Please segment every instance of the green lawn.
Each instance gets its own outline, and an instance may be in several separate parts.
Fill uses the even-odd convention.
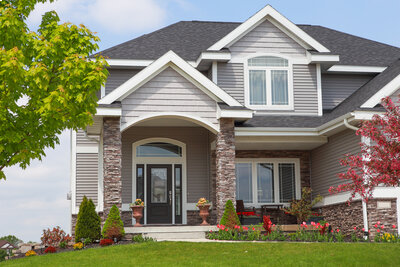
[[[170,242],[157,242],[125,245],[83,250],[42,256],[38,256],[8,261],[4,266],[136,266],[247,266],[366,266],[400,266],[400,244],[332,243],[203,243]]]

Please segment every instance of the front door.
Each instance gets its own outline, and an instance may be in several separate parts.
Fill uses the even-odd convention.
[[[147,165],[147,204],[146,202],[147,210],[147,224],[172,224],[172,165],[168,164],[159,164],[155,165],[151,165]]]

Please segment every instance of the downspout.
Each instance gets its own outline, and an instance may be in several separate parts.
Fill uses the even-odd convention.
[[[363,198],[362,200],[362,204],[363,218],[364,234],[364,238],[366,241],[369,235],[368,226],[368,220],[367,205]],[[350,124],[349,123],[347,118],[345,118],[343,122],[346,127],[352,130],[356,131],[360,128],[354,126]]]

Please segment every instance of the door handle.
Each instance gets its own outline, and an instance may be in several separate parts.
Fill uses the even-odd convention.
[[[169,194],[169,205],[172,205],[172,192],[170,189]]]

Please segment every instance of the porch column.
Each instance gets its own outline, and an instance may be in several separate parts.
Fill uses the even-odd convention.
[[[230,199],[236,206],[236,187],[235,164],[235,144],[234,123],[234,119],[228,118],[220,118],[220,131],[217,135],[216,142],[216,204],[215,202],[217,217],[217,222],[218,224],[223,214],[226,201]]]
[[[105,117],[103,120],[103,166],[104,174],[103,178],[104,188],[104,211],[103,215],[105,220],[111,208],[115,204],[121,210],[122,204],[122,193],[121,170],[121,156],[122,158],[121,145],[120,118],[118,117]]]

